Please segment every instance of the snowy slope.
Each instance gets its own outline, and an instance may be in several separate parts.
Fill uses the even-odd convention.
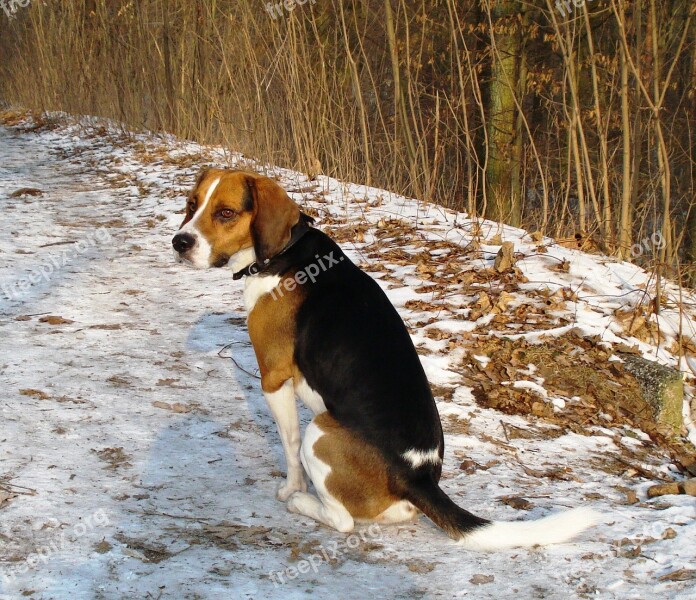
[[[498,519],[538,518],[565,507],[588,506],[603,512],[603,523],[571,545],[485,554],[464,551],[428,522],[359,530],[352,536],[336,533],[288,512],[273,496],[284,468],[279,438],[255,377],[256,364],[245,327],[241,282],[233,282],[229,270],[196,271],[173,263],[169,242],[181,219],[184,195],[202,164],[253,166],[241,157],[171,139],[119,134],[114,128],[84,122],[33,131],[0,126],[0,227],[0,340],[0,598],[301,598],[309,594],[337,598],[532,598],[696,598],[696,502],[689,496],[644,497],[648,482],[633,471],[603,470],[604,461],[645,444],[640,432],[595,427],[591,434],[544,435],[551,427],[539,421],[479,407],[460,377],[459,365],[467,354],[466,343],[452,345],[428,329],[462,337],[478,333],[535,338],[542,332],[508,323],[498,327],[491,314],[473,315],[481,295],[453,284],[444,295],[427,288],[437,273],[489,268],[502,240],[514,242],[526,280],[519,289],[572,289],[575,295],[544,333],[571,328],[609,343],[637,345],[642,353],[688,372],[691,365],[668,350],[680,332],[694,337],[696,320],[668,305],[660,316],[661,347],[628,335],[613,314],[634,305],[651,278],[637,267],[531,239],[524,231],[470,222],[463,214],[320,176],[315,182],[286,170],[270,169],[357,263],[364,264],[382,284],[411,329],[430,380],[437,387],[446,433],[443,487],[458,503],[484,517]],[[428,260],[409,260],[427,250],[433,258],[453,254],[453,247],[476,250],[433,271]],[[648,470],[663,476],[675,472],[666,453],[650,446]],[[44,195],[11,197],[21,187],[39,188]],[[506,302],[513,307],[530,301],[524,294],[514,292]],[[545,390],[531,370],[529,381],[511,384]],[[520,509],[503,502],[509,495],[529,501]],[[507,436],[510,428],[529,432],[524,436]],[[549,264],[565,261],[568,269],[550,269]],[[638,493],[637,503],[627,500],[630,489]]]

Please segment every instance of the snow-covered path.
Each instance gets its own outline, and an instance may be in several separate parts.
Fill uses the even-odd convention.
[[[694,568],[696,541],[693,498],[680,496],[623,506],[625,479],[596,471],[591,461],[615,446],[611,437],[566,435],[552,439],[534,438],[492,443],[489,437],[500,438],[500,421],[526,426],[523,419],[476,408],[467,388],[459,387],[444,412],[466,421],[469,430],[447,430],[444,487],[460,504],[490,519],[536,518],[564,506],[590,505],[606,513],[604,523],[574,544],[537,550],[479,554],[462,551],[425,519],[402,526],[360,528],[353,537],[335,533],[288,512],[273,496],[284,467],[278,436],[254,375],[256,364],[246,331],[240,284],[225,270],[197,271],[173,264],[169,242],[180,218],[181,188],[190,186],[198,165],[179,166],[173,161],[137,162],[132,145],[120,147],[105,138],[78,135],[77,128],[29,133],[0,127],[0,384],[0,556],[0,598],[290,598],[311,595],[336,598],[628,598],[663,597],[696,598],[693,580],[658,580],[662,576]],[[573,474],[564,479],[531,476],[528,470],[545,471],[560,464]],[[523,496],[534,504],[523,512],[500,502],[504,495]],[[458,466],[465,456],[490,467],[467,476]],[[21,187],[39,188],[44,195],[9,197]]]

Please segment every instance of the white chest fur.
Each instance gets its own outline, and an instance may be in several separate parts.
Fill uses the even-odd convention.
[[[247,311],[247,315],[250,315],[257,302],[262,296],[271,292],[279,284],[281,280],[280,276],[274,275],[260,276],[262,275],[255,275],[246,277],[245,284],[244,295],[243,295],[245,307]]]

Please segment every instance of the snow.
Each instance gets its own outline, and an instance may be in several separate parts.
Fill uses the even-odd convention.
[[[537,393],[544,398],[548,398],[548,393],[544,387],[538,383],[532,381],[524,380],[520,380],[513,382],[513,387],[519,389],[524,389],[533,391]]]
[[[284,468],[279,436],[260,390],[255,359],[246,331],[241,282],[233,282],[229,270],[195,270],[173,263],[169,241],[180,223],[184,195],[202,164],[251,166],[244,157],[165,137],[120,134],[108,124],[83,120],[32,134],[0,126],[0,190],[2,239],[0,271],[0,380],[4,389],[0,407],[0,598],[300,598],[312,594],[319,597],[470,598],[530,597],[551,598],[696,598],[693,580],[659,579],[681,569],[696,570],[696,502],[689,495],[646,499],[647,482],[626,473],[602,471],[601,464],[623,453],[625,434],[607,428],[590,435],[545,436],[537,422],[478,407],[453,367],[462,354],[435,352],[447,342],[428,338],[424,327],[412,332],[431,383],[455,390],[438,404],[444,419],[459,426],[448,431],[442,485],[455,501],[483,517],[498,520],[535,519],[578,506],[601,511],[601,523],[572,543],[538,549],[479,553],[462,550],[426,519],[398,526],[359,526],[354,535],[339,534],[286,511],[274,496]],[[618,328],[612,311],[636,305],[650,284],[649,275],[635,266],[563,248],[546,239],[548,254],[539,254],[525,231],[483,222],[484,240],[498,233],[526,255],[519,265],[532,287],[570,288],[577,294],[572,325],[545,332],[492,334],[536,339],[577,327],[606,341],[635,344],[645,354],[672,366],[689,366],[667,350],[679,331],[695,333],[694,318],[666,307],[659,322],[667,341],[659,348],[627,336]],[[289,189],[302,189],[292,197],[325,217],[375,223],[389,218],[417,224],[422,240],[471,244],[473,225],[463,214],[364,186],[344,183],[322,176],[310,183],[299,173],[267,167]],[[404,308],[407,301],[433,298],[413,291],[424,282],[413,267],[386,263],[391,277],[380,282],[407,322],[418,322],[428,311]],[[457,334],[469,330],[464,303],[454,297],[433,325]],[[363,249],[376,238],[368,232],[363,243],[353,241],[342,244],[353,260],[369,264]],[[472,268],[489,267],[499,247],[490,243]],[[530,510],[516,510],[499,499],[519,495],[531,501]],[[45,195],[9,198],[20,187],[39,187]],[[530,437],[506,439],[509,425],[534,433]],[[512,383],[545,394],[541,380]],[[569,272],[550,271],[548,264],[569,261]],[[459,467],[465,459],[482,466],[470,474]],[[638,503],[626,503],[626,489],[638,492]],[[652,457],[669,473],[669,456]],[[667,285],[667,296],[673,300],[680,291]],[[47,316],[63,317],[53,324],[39,320]],[[404,250],[413,255],[423,250],[409,244]],[[3,492],[14,496],[2,505]]]

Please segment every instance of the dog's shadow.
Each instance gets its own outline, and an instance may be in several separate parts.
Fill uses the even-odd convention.
[[[258,431],[261,445],[265,446],[268,453],[273,455],[276,468],[286,473],[286,464],[281,442],[273,417],[263,395],[257,361],[247,330],[246,314],[241,312],[205,313],[190,328],[186,343],[186,351],[192,353],[217,353],[229,374],[229,390],[242,396],[242,401],[246,407],[246,416],[250,421],[249,426]],[[302,432],[313,417],[312,413],[298,399],[297,404]],[[239,402],[231,397],[229,402]]]
[[[203,522],[228,519],[245,520],[255,515],[278,518],[284,513],[275,497],[275,489],[285,480],[286,466],[282,446],[275,422],[262,393],[255,355],[248,336],[245,317],[239,313],[203,313],[190,329],[182,351],[191,374],[187,379],[186,391],[172,393],[169,388],[155,388],[167,394],[159,398],[169,405],[180,393],[188,402],[180,404],[188,409],[167,422],[152,443],[147,464],[140,477],[139,485],[149,497],[144,502],[148,511],[157,514],[192,514],[202,518]],[[147,527],[140,519],[130,517],[120,523],[124,530],[143,535]],[[130,508],[136,511],[142,509],[136,504]]]

